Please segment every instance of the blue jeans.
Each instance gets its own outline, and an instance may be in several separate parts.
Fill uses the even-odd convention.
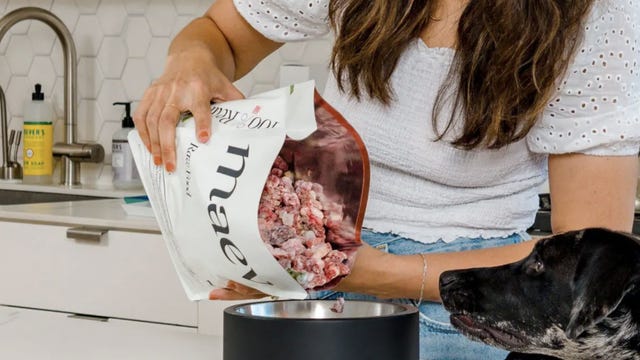
[[[459,333],[449,322],[449,314],[440,303],[427,301],[420,304],[420,360],[504,360],[508,353],[503,350],[470,340]],[[440,241],[428,244],[409,239],[390,233],[377,233],[363,228],[362,235],[362,240],[374,247],[392,254],[403,254],[441,252],[452,252],[502,246],[521,242],[528,239],[528,234],[516,234],[502,238],[481,239],[477,238],[460,238],[448,243]],[[310,298],[323,299],[334,299],[338,297],[353,300],[377,300],[374,296],[362,294],[337,292],[333,291],[320,291],[311,294]],[[417,301],[410,299],[394,299],[389,301],[407,303],[417,305]]]

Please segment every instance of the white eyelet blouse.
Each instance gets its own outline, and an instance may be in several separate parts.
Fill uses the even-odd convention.
[[[396,98],[389,107],[367,98],[357,101],[338,91],[335,80],[331,74],[323,95],[356,129],[365,141],[371,160],[371,189],[364,226],[379,232],[391,232],[423,242],[450,241],[460,237],[473,238],[501,237],[525,231],[533,223],[538,204],[537,189],[546,179],[547,154],[580,153],[595,155],[636,155],[640,148],[640,0],[597,0],[584,29],[584,40],[566,74],[558,83],[557,91],[527,138],[499,150],[480,149],[469,151],[457,149],[445,141],[435,142],[431,121],[431,113],[435,97],[446,76],[455,51],[447,48],[429,48],[418,38],[403,54],[390,81]],[[250,24],[268,38],[281,42],[306,40],[326,34],[329,30],[327,19],[328,0],[234,0],[237,9]],[[448,113],[444,111],[441,118],[448,119]]]

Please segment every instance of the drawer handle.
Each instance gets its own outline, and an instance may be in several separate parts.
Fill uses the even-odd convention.
[[[100,242],[105,234],[110,230],[101,228],[81,227],[76,227],[74,228],[68,228],[66,234],[68,239],[72,239],[84,241],[89,241]]]

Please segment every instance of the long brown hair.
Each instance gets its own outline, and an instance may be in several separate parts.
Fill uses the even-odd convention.
[[[455,114],[463,114],[464,122],[460,128],[462,132],[452,143],[456,146],[467,149],[479,147],[500,148],[523,138],[530,129],[557,88],[557,81],[565,72],[582,38],[582,26],[594,0],[470,0],[458,23],[456,50],[448,78],[440,90],[432,114],[433,127],[440,139],[450,130],[456,119]],[[360,99],[363,93],[388,105],[392,101],[393,95],[389,80],[403,52],[429,22],[437,0],[330,0],[329,16],[336,35],[331,61],[332,70],[336,76],[340,90]],[[436,120],[445,102],[453,100],[454,110],[444,131],[437,131]],[[452,99],[447,99],[448,90],[456,85],[458,89]]]

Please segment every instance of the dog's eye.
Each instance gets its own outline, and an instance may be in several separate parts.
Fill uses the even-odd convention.
[[[528,267],[527,269],[527,273],[531,275],[541,274],[544,270],[544,265],[540,260],[536,260],[532,262],[531,262]]]

